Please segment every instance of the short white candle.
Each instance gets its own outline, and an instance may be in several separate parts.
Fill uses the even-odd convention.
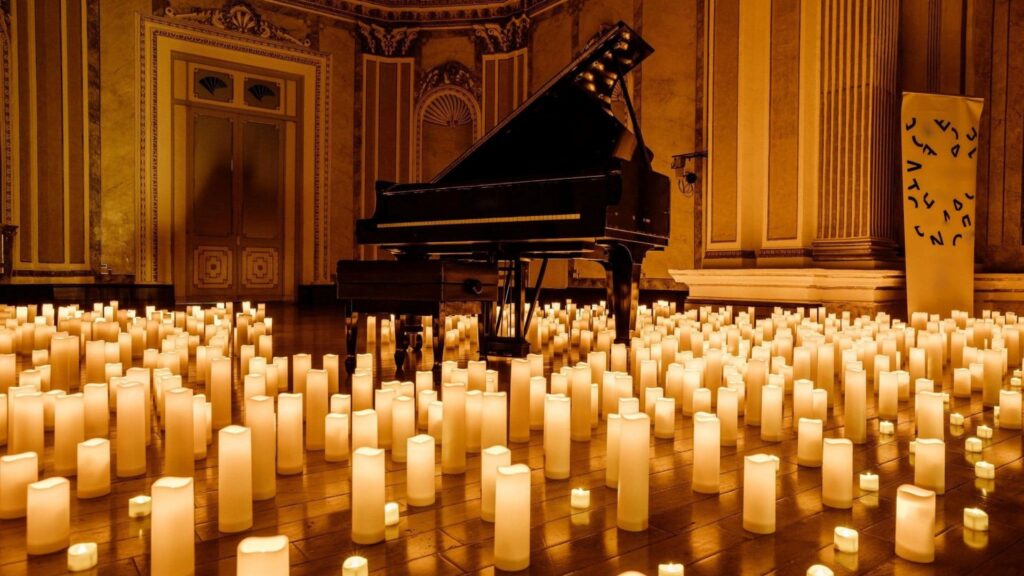
[[[26,550],[29,555],[41,555],[56,552],[68,547],[70,535],[70,482],[64,477],[52,477],[27,485],[27,505]]]
[[[385,502],[385,454],[383,449],[373,448],[364,446],[355,450],[352,456],[352,487],[351,491],[352,541],[357,544],[367,545],[376,543],[384,540],[385,530],[384,506]]]
[[[26,491],[29,484],[37,481],[39,472],[38,457],[34,451],[17,454],[11,454],[0,457],[0,519],[11,519],[24,517],[26,513]]]
[[[743,526],[745,530],[760,534],[769,534],[775,532],[776,500],[776,479],[778,463],[775,457],[765,454],[745,455],[744,462],[742,495],[743,503]]]
[[[164,393],[166,419],[164,461],[163,474],[169,476],[192,476],[194,469],[194,454],[193,391],[189,388],[182,387],[168,390]]]
[[[684,565],[677,563],[666,563],[658,565],[658,576],[684,576]]]
[[[153,576],[173,576],[190,573],[195,570],[195,519],[194,488],[192,478],[176,477],[162,477],[152,484],[152,503],[150,571]]]
[[[697,412],[693,418],[694,433],[693,438],[693,467],[692,490],[699,493],[717,494],[720,490],[720,462],[721,458],[720,421],[714,414],[703,412]]]
[[[428,506],[433,504],[435,500],[435,469],[436,465],[435,444],[433,437],[425,434],[421,434],[407,438],[407,504],[411,506]]]
[[[152,500],[150,496],[144,495],[138,495],[129,499],[129,507],[128,514],[130,518],[143,518],[148,516],[151,514],[152,506]]]
[[[364,410],[373,408],[373,387],[372,372],[358,369],[352,374],[351,381],[351,403],[353,411]]]
[[[348,414],[338,413],[328,413],[325,418],[325,461],[332,462],[340,462],[348,460],[349,456],[349,433]]]
[[[485,448],[496,445],[507,445],[507,405],[505,392],[485,392],[482,397],[482,421],[480,435],[480,447]],[[543,428],[544,409],[542,404],[539,414],[541,418],[541,428]],[[537,379],[531,379],[532,383]]]
[[[254,448],[252,452],[253,499],[259,501],[273,498],[276,494],[276,465],[277,443],[274,408],[274,398],[264,395],[258,395],[247,399],[245,403],[245,424],[249,428]]]
[[[106,384],[88,383],[83,386],[83,398],[85,410],[85,438],[107,437],[109,433],[109,400]]]
[[[247,537],[240,542],[237,548],[237,574],[242,575],[250,574],[264,576],[287,576],[290,570],[289,561],[289,538],[285,534],[266,537]]]
[[[993,435],[993,429],[988,426],[983,424],[978,426],[976,431],[978,438],[985,439],[991,439]]]
[[[359,556],[350,556],[345,559],[342,566],[342,576],[368,576],[368,562],[366,558]]]
[[[399,506],[397,502],[386,502],[384,506],[384,516],[385,526],[389,527],[399,525],[400,519]]]
[[[649,515],[650,449],[650,423],[646,414],[639,413],[621,416],[620,427],[619,471],[617,506],[617,525],[620,529],[633,532],[647,530]]]
[[[783,398],[783,388],[777,385],[769,384],[762,387],[761,417],[760,421],[761,425],[761,439],[768,442],[778,442],[782,440]]]
[[[304,459],[303,440],[303,423],[302,419],[303,405],[303,399],[301,394],[280,393],[278,397],[277,430],[277,473],[284,475],[297,474],[302,472]]]
[[[570,506],[574,509],[585,509],[590,507],[590,491],[583,488],[575,488],[571,490]]]
[[[834,576],[834,572],[828,567],[820,564],[815,564],[808,568],[805,576]]]
[[[823,425],[821,420],[806,418],[800,418],[798,424],[798,465],[808,467],[820,467],[822,463],[823,445]]]
[[[691,405],[692,413],[701,412],[712,412],[712,395],[710,390],[706,388],[698,388],[692,392],[692,403]]]
[[[965,451],[969,453],[978,453],[982,452],[983,444],[981,439],[976,437],[970,437],[965,440]]]
[[[530,468],[523,464],[510,465],[497,468],[495,491],[494,564],[497,569],[507,571],[517,571],[526,569],[530,562]]]
[[[949,417],[949,422],[951,426],[963,426],[965,419],[963,415],[956,412],[952,412]]]
[[[110,441],[103,438],[93,438],[77,444],[77,465],[78,473],[76,494],[78,498],[86,499],[104,496],[110,493],[111,488],[110,471]]]
[[[995,466],[991,463],[983,460],[975,464],[975,476],[980,479],[991,480],[995,478]]]
[[[61,395],[54,399],[55,403],[54,442],[54,474],[66,476],[76,475],[77,463],[78,444],[84,440],[84,402],[81,394]]]
[[[908,484],[899,487],[897,493],[895,542],[896,555],[906,560],[922,563],[930,563],[934,561],[935,541],[934,532],[936,495],[933,491]]]
[[[859,474],[859,487],[862,492],[875,492],[879,491],[879,475],[869,472]]]
[[[963,519],[964,527],[969,530],[982,531],[988,531],[989,527],[989,518],[987,513],[983,510],[979,508],[965,508],[964,510]]]
[[[880,434],[885,435],[893,435],[895,430],[893,422],[884,420],[879,422],[879,430]]]
[[[846,553],[857,553],[859,549],[859,534],[855,529],[838,526],[834,530],[834,546],[839,552]]]
[[[93,542],[72,544],[68,549],[67,554],[67,568],[69,572],[79,572],[89,570],[97,566],[98,562],[97,544]]]
[[[823,442],[822,475],[822,503],[826,506],[834,508],[846,509],[852,507],[853,487],[853,442],[848,438],[825,438]]]
[[[312,358],[310,354],[304,353],[301,353],[292,355],[292,393],[299,393],[304,394],[306,391],[307,375],[312,365]]]
[[[1001,428],[1008,429],[1018,430],[1022,428],[1022,396],[1020,391],[1014,390],[1001,390],[999,393],[999,403],[998,424]]]
[[[511,451],[505,446],[492,446],[483,449],[481,456],[481,519],[488,522],[494,522],[496,504],[495,499],[495,486],[498,467],[511,466]]]
[[[675,399],[662,397],[657,399],[654,403],[654,415],[655,425],[654,434],[656,438],[665,439],[670,439],[674,438],[675,430]],[[725,388],[720,388],[719,391],[723,390]]]

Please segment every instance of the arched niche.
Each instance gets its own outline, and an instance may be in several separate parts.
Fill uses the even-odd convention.
[[[478,89],[478,84],[470,71],[458,63],[450,62],[441,65],[427,73],[420,85],[420,95],[415,112],[416,126],[416,181],[430,180],[472,145],[482,134]]]

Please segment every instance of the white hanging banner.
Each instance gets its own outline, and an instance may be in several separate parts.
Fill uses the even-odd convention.
[[[984,100],[977,98],[907,92],[903,94],[901,119],[902,151],[903,205],[908,319],[915,312],[925,312],[948,317],[953,309],[973,313],[976,179],[979,139],[979,122]]]

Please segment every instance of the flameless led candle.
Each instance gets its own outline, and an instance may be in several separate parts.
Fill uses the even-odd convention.
[[[895,552],[899,557],[912,562],[925,563],[933,563],[935,549],[934,532],[936,496],[934,492],[914,485],[905,484],[898,488],[897,495],[895,541]]]
[[[945,484],[945,443],[941,440],[933,438],[918,438],[917,443],[914,462],[915,474],[914,484],[919,487],[931,490],[940,495],[944,494]]]
[[[143,495],[139,495],[129,499],[129,509],[128,514],[130,518],[143,518],[149,516],[152,510],[152,500],[150,496]]]
[[[983,424],[978,426],[976,430],[978,438],[985,439],[991,439],[993,435],[993,428]]]
[[[407,438],[407,504],[411,506],[429,506],[435,502],[435,469],[436,465],[435,444],[433,437],[425,434],[421,434]]]
[[[834,508],[844,509],[852,507],[853,487],[853,445],[849,438],[824,438],[823,443],[822,470],[822,503],[826,506]]]
[[[259,501],[274,497],[276,493],[276,464],[277,442],[275,429],[274,400],[271,396],[257,395],[245,400],[245,426],[249,428],[253,447],[252,454],[252,473],[253,483],[252,494],[253,500]]]
[[[84,543],[77,543],[70,546],[67,552],[67,568],[69,572],[79,572],[91,570],[97,566],[98,562],[97,544],[93,542],[88,542]]]
[[[999,399],[999,392],[1002,386],[1003,370],[1003,355],[1000,350],[986,349],[982,351],[983,357],[983,393],[982,398],[985,406],[989,407],[998,405]]]
[[[762,387],[761,416],[760,420],[761,426],[761,439],[770,442],[778,442],[782,440],[783,398],[783,388],[774,384],[769,384]]]
[[[166,421],[164,460],[164,474],[170,476],[191,476],[194,471],[194,463],[193,450],[194,446],[193,393],[191,389],[182,387],[167,390],[164,394]]]
[[[670,439],[674,437],[675,431],[675,402],[673,398],[658,398],[655,402],[655,407],[654,414],[655,418],[654,433],[656,438],[665,439]],[[719,388],[720,393],[724,388]]]
[[[385,526],[388,527],[397,526],[400,521],[399,507],[397,502],[386,502],[384,509],[384,516]]]
[[[311,369],[306,371],[305,378],[305,407],[306,435],[305,442],[307,450],[324,450],[324,430],[325,418],[328,411],[329,394],[328,389],[328,376],[325,370]],[[390,440],[390,429],[387,434]]]
[[[432,401],[428,407],[428,420],[427,433],[436,439],[434,441],[441,441],[442,437],[443,419],[443,403],[439,401]]]
[[[342,572],[342,576],[368,576],[368,562],[366,558],[359,556],[350,556],[343,561]]]
[[[692,490],[699,493],[716,494],[720,492],[720,432],[720,421],[715,415],[704,412],[698,412],[693,416],[694,434],[693,469]]]
[[[497,445],[507,445],[507,405],[505,392],[485,392],[483,396],[482,409],[482,422],[480,440],[481,448]],[[544,412],[542,406],[540,414],[543,418]]]
[[[543,439],[545,470],[545,477],[549,479],[560,480],[568,478],[570,474],[570,437],[571,403],[570,399],[560,394],[550,394],[546,396],[544,432]]]
[[[643,409],[653,423],[655,420],[655,408],[657,400],[663,397],[663,390],[658,387],[641,388],[642,403]]]
[[[247,537],[240,542],[237,548],[237,575],[278,576],[287,576],[290,570],[289,561],[289,538],[284,535],[265,537]]]
[[[143,384],[136,382],[123,382],[118,384],[119,390],[117,398],[119,405],[116,415],[117,420],[116,455],[117,453],[116,473],[119,478],[138,476],[146,473],[147,467],[147,457],[145,441],[144,405],[145,399]],[[190,459],[192,454],[192,445],[189,449]]]
[[[543,428],[544,416],[544,405],[547,392],[546,379],[542,376],[532,376],[529,381],[530,391],[530,430],[539,430]],[[486,416],[484,422],[486,427]],[[488,444],[484,443],[485,447]]]
[[[880,418],[891,419],[896,419],[898,414],[899,386],[897,374],[894,372],[884,371],[879,373],[878,390],[879,390],[878,407],[878,414]]]
[[[511,360],[510,377],[509,440],[513,442],[525,442],[529,440],[530,403],[530,389],[529,385],[530,371],[530,365],[526,359],[516,358]],[[589,436],[589,423],[586,430]]]
[[[975,465],[975,476],[980,479],[989,480],[993,480],[995,476],[995,468],[993,464],[983,460],[977,462]]]
[[[697,388],[692,395],[692,409],[694,413],[701,412],[711,412],[712,408],[711,395],[711,391],[706,388]]]
[[[302,473],[304,456],[302,419],[303,399],[301,394],[280,393],[278,397],[277,430],[277,473],[285,475]],[[374,430],[374,442],[377,434]]]
[[[442,439],[441,447],[442,457],[442,473],[447,474],[460,474],[465,471],[466,459],[466,418],[465,403],[466,385],[461,383],[449,383],[443,385],[443,396]]]
[[[232,400],[231,390],[232,370],[231,357],[218,356],[210,359],[210,383],[209,394],[212,405],[212,424],[214,429],[219,429],[231,424]]]
[[[219,454],[218,471],[218,531],[228,533],[240,532],[251,528],[253,523],[252,496],[253,481],[252,468],[252,441],[250,429],[242,426],[230,425],[220,430],[218,434],[218,450]]]
[[[766,454],[755,454],[744,457],[743,486],[743,526],[745,530],[759,534],[769,534],[775,532],[776,517],[776,477],[778,462],[774,457]]]
[[[834,530],[834,548],[840,552],[845,553],[857,553],[859,549],[859,535],[857,531],[853,529],[845,527],[836,527]]]
[[[383,449],[373,448],[364,446],[355,450],[352,457],[352,495],[351,499],[352,519],[352,541],[357,544],[368,545],[383,541],[385,536],[385,520],[384,516],[385,494],[385,453]]]
[[[184,477],[162,477],[152,484],[152,502],[150,571],[153,576],[174,576],[191,573],[195,570],[194,550],[195,546],[195,513],[193,479]]]
[[[617,508],[617,525],[620,529],[633,532],[647,530],[649,514],[650,424],[645,413],[621,415],[620,425],[619,470]]]
[[[798,422],[798,465],[808,467],[820,467],[822,464],[823,452],[823,425],[822,421],[818,419],[800,418]]]
[[[109,440],[102,438],[93,438],[77,444],[77,467],[78,471],[77,486],[77,497],[81,499],[95,498],[109,494],[111,489],[110,470],[110,445]]]
[[[878,492],[879,488],[879,476],[870,472],[866,472],[859,475],[859,487],[862,492]]]
[[[580,364],[573,368],[570,380],[571,408],[571,437],[573,441],[589,441],[591,433],[591,372],[589,366],[585,364]],[[652,375],[656,378],[656,373],[652,373]]]
[[[43,393],[37,392],[14,391],[9,400],[10,413],[9,418],[9,453],[32,452],[39,454],[44,454],[44,406]]]
[[[488,522],[494,522],[496,506],[495,497],[495,487],[498,467],[511,466],[511,451],[505,446],[491,446],[482,450],[481,459],[481,519]],[[431,469],[431,486],[433,486],[433,473]]]
[[[39,468],[39,460],[36,452],[26,452],[19,454],[11,454],[0,457],[0,519],[12,519],[24,517],[26,513],[26,498],[28,485],[38,480]]]
[[[371,409],[356,411],[352,413],[352,425],[351,448],[353,452],[361,447],[365,447],[378,448],[378,417],[377,412]]]
[[[26,550],[29,555],[40,555],[53,553],[68,547],[70,536],[70,483],[65,477],[52,477],[27,485],[27,505]]]
[[[328,413],[325,418],[325,461],[330,462],[339,462],[347,460],[349,456],[349,430],[348,419],[349,415],[346,413]]]
[[[999,410],[998,423],[1001,428],[1017,430],[1022,428],[1021,415],[1021,409],[1022,397],[1021,392],[1014,390],[1000,390],[999,395]]]
[[[76,475],[78,444],[84,440],[84,406],[82,394],[60,395],[55,398],[54,415],[54,474],[65,476],[71,476]]]
[[[989,527],[989,521],[988,514],[983,510],[979,508],[964,508],[963,522],[965,529],[979,531],[988,531]]]
[[[844,413],[844,436],[857,444],[861,444],[867,441],[866,378],[866,373],[863,369],[847,368],[846,373]]]
[[[510,466],[501,466],[496,470],[495,493],[494,564],[498,570],[512,571],[525,570],[530,564],[530,468],[522,463]]]
[[[960,398],[969,398],[971,395],[971,372],[969,368],[954,368],[953,373],[953,396]]]

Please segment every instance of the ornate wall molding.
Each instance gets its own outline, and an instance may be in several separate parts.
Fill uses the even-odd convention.
[[[442,24],[459,28],[468,28],[475,23],[499,21],[522,13],[535,14],[571,0],[267,0],[273,3],[328,16],[341,20],[350,21],[366,20],[379,23],[429,25]],[[581,6],[583,0],[573,0]]]
[[[363,51],[374,55],[390,57],[407,57],[414,47],[419,31],[418,29],[405,27],[389,28],[359,21],[357,25],[359,32],[359,38],[362,45]]]
[[[268,40],[287,42],[306,47],[311,46],[310,38],[298,39],[283,28],[268,21],[244,0],[229,0],[221,8],[207,9],[198,8],[180,12],[172,7],[166,7],[165,16],[211,26],[223,30],[256,36]]]
[[[0,20],[0,55],[2,70],[2,84],[0,88],[2,94],[0,104],[0,137],[2,137],[2,155],[0,155],[0,168],[2,172],[0,184],[0,196],[2,196],[2,212],[0,212],[0,223],[14,223],[13,175],[13,153],[11,103],[12,86],[11,81],[11,53],[9,25],[8,21],[9,5],[6,1],[0,5],[3,10]]]
[[[441,86],[449,85],[461,88],[472,95],[475,99],[479,100],[481,93],[481,82],[474,72],[459,62],[453,61],[448,61],[433,68],[423,75],[417,87],[417,100],[421,99],[432,91]]]
[[[526,13],[511,18],[503,25],[492,23],[473,25],[474,34],[484,52],[488,54],[510,52],[525,47],[528,41],[531,21]]]

